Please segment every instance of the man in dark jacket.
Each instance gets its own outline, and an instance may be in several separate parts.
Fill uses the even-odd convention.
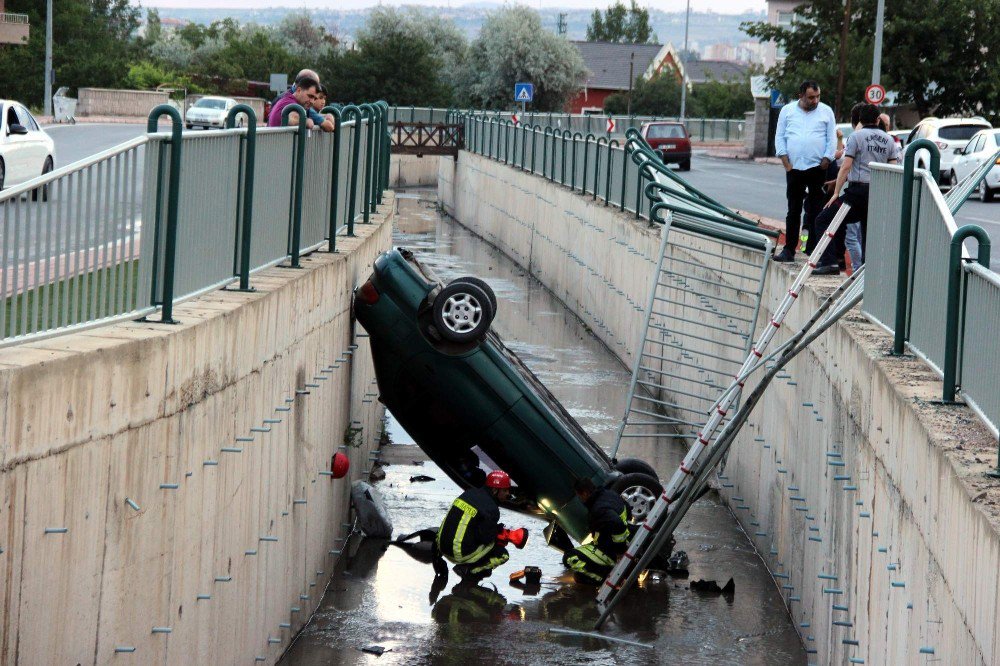
[[[577,581],[600,584],[611,571],[616,561],[625,551],[628,545],[630,534],[627,521],[628,517],[626,505],[618,494],[607,488],[597,488],[589,478],[577,480],[575,487],[577,495],[589,510],[589,525],[590,534],[583,544],[564,555],[563,564],[573,570]]]
[[[511,482],[509,476],[501,470],[494,470],[486,478],[485,487],[474,487],[464,492],[453,502],[438,531],[436,541],[438,549],[443,556],[457,565],[453,569],[465,579],[475,581],[489,576],[492,571],[510,558],[507,550],[497,539],[503,527],[499,524],[500,515],[498,501],[504,501],[510,497]]]

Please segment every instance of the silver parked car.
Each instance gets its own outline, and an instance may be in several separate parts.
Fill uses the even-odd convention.
[[[212,128],[223,128],[229,111],[238,104],[234,98],[207,96],[199,99],[188,109],[185,115],[185,124],[188,130],[195,127]],[[242,127],[247,119],[241,114],[236,124]]]

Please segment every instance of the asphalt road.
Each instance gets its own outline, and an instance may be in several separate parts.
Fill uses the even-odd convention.
[[[695,154],[690,172],[679,174],[694,186],[728,206],[783,221],[786,213],[785,180],[783,169],[780,165],[711,157]],[[984,203],[972,198],[963,205],[956,217],[957,225],[976,224],[984,228],[990,236],[995,247],[1000,243],[1000,202]],[[996,271],[1000,266],[1000,257],[994,257],[991,267]]]
[[[118,145],[144,133],[146,127],[139,125],[109,124],[80,124],[76,125],[53,125],[44,128],[54,141],[56,152],[56,167],[62,167]]]

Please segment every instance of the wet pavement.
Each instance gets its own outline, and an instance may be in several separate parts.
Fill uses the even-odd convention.
[[[712,492],[693,506],[676,534],[678,548],[691,556],[688,580],[652,575],[617,609],[603,634],[643,644],[638,646],[591,638],[550,634],[553,627],[590,631],[597,616],[593,588],[574,585],[562,566],[560,553],[544,545],[542,520],[503,510],[501,520],[509,527],[526,526],[531,535],[524,550],[510,548],[511,560],[475,589],[455,588],[459,578],[452,572],[444,589],[432,590],[433,568],[388,542],[354,537],[347,545],[319,609],[281,663],[308,666],[323,664],[596,664],[804,664],[807,657],[766,568],[728,510]],[[500,308],[493,327],[600,445],[610,450],[625,405],[629,373],[549,291],[490,246],[436,213],[431,190],[422,201],[402,195],[394,243],[409,248],[445,282],[463,274],[485,278],[496,292]],[[396,424],[389,423],[394,443],[385,479],[377,484],[394,523],[394,536],[437,526],[459,489],[429,461]],[[662,472],[674,468],[684,453],[672,445],[631,443],[619,455],[643,458]],[[514,588],[508,575],[526,565],[542,568],[542,587],[538,591]],[[690,581],[711,578],[723,586],[731,576],[736,581],[734,597],[690,591]],[[361,651],[371,645],[386,648],[381,657]],[[433,482],[410,481],[417,474],[433,477]]]

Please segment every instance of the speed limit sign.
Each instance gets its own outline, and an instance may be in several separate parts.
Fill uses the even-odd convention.
[[[886,96],[886,91],[884,87],[878,84],[872,84],[865,89],[865,99],[869,104],[878,105],[884,101]]]

